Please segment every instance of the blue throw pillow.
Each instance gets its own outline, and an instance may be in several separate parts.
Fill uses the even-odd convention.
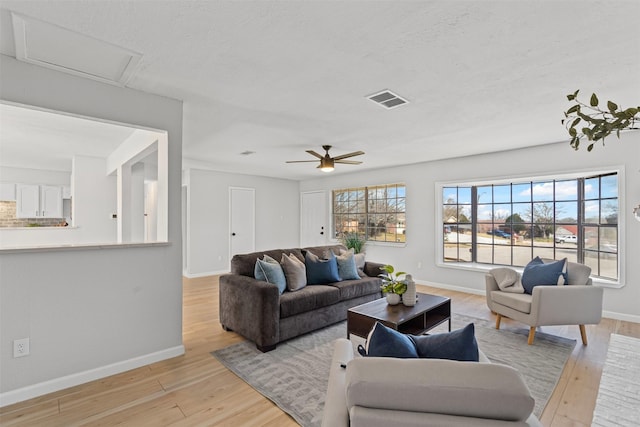
[[[410,338],[414,344],[419,357],[422,358],[428,358],[445,359],[461,361],[479,361],[479,355],[477,342],[475,338],[475,329],[473,323],[469,323],[464,328],[447,333],[442,333],[430,335],[411,335]]]
[[[562,260],[548,263],[544,263],[538,256],[526,265],[522,275],[521,282],[527,294],[532,294],[534,286],[549,286],[564,285],[566,282],[566,257]]]
[[[287,286],[284,272],[279,262],[275,260],[267,255],[264,255],[263,260],[257,259],[254,269],[254,275],[257,280],[265,281],[269,283],[275,284],[278,288],[280,295],[284,292]]]
[[[338,271],[341,280],[356,280],[360,279],[356,262],[355,257],[353,252],[344,252],[343,254],[336,256]]]
[[[307,250],[305,257],[305,262],[307,281],[307,285],[332,283],[341,281],[338,271],[337,261],[335,255],[332,253],[329,254],[329,259],[325,260],[318,259],[320,258]]]
[[[415,346],[410,337],[386,326],[377,321],[368,336],[365,349],[359,347],[358,351],[364,356],[375,357],[415,358],[419,358]]]

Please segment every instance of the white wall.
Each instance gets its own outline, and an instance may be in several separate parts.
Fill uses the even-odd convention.
[[[287,180],[195,169],[185,170],[183,180],[188,192],[187,223],[187,267],[184,275],[192,277],[229,271],[229,187],[255,188],[256,230],[256,250],[296,247],[299,245],[299,214],[300,216],[298,182]]]
[[[441,226],[436,226],[435,183],[443,181],[468,180],[560,173],[589,168],[605,168],[623,165],[626,171],[625,179],[622,183],[621,217],[625,226],[624,246],[620,247],[619,253],[626,258],[625,271],[626,285],[620,289],[605,289],[604,309],[607,316],[640,322],[640,262],[640,223],[632,219],[632,208],[640,203],[640,132],[622,134],[620,141],[614,135],[607,140],[606,147],[596,146],[593,152],[587,153],[585,149],[576,152],[566,143],[553,144],[540,147],[404,166],[365,172],[331,176],[320,179],[301,182],[299,191],[328,190],[356,186],[403,182],[407,184],[407,244],[402,247],[367,244],[367,258],[374,261],[390,263],[404,271],[410,272],[416,280],[432,283],[474,292],[484,292],[484,272],[438,267],[436,263],[436,232],[441,232]]]
[[[21,168],[0,166],[0,182],[29,184],[70,186],[71,172],[45,170],[26,168]]]
[[[2,56],[0,62],[0,99],[112,121],[169,131],[169,243],[162,245],[83,250],[79,249],[62,249],[34,252],[2,252],[0,258],[0,406],[89,380],[105,376],[183,353],[182,336],[181,230],[180,195],[182,112],[182,102],[59,73]],[[12,358],[12,341],[26,337],[31,337],[31,355],[16,359]]]

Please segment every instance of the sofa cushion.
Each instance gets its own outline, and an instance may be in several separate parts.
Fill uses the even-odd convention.
[[[324,284],[341,281],[338,271],[337,261],[334,254],[331,252],[328,253],[329,259],[321,259],[316,255],[311,252],[306,252],[305,257],[305,263],[307,279],[307,285]]]
[[[340,293],[338,289],[332,286],[320,285],[314,286],[307,286],[295,292],[286,292],[280,296],[280,318],[286,318],[294,315],[311,311],[315,309],[332,305],[340,301]]]
[[[426,335],[410,335],[409,337],[414,342],[419,358],[426,358],[445,359],[463,361],[479,361],[478,345],[475,336],[475,328],[473,323],[469,323],[463,328],[451,332]]]
[[[276,285],[281,295],[285,290],[287,285],[285,276],[282,267],[279,262],[267,255],[264,255],[262,260],[260,259],[256,260],[254,271],[254,275],[257,280],[265,281]]]
[[[589,266],[583,264],[568,262],[567,265],[567,284],[572,285],[588,285],[591,271],[591,269]]]
[[[346,366],[346,400],[349,411],[356,406],[404,411],[445,414],[511,421],[525,421],[532,412],[535,403],[527,387],[518,371],[506,365],[483,363],[474,363],[435,359],[404,359],[367,357],[353,359]]]
[[[283,253],[289,254],[292,253],[304,263],[304,256],[299,248],[294,248],[292,249],[276,249],[264,251],[245,254],[237,254],[232,257],[231,262],[231,273],[255,278],[254,273],[254,267],[257,260],[263,257],[265,254],[276,260],[280,260]]]
[[[335,287],[340,290],[340,297],[343,301],[367,295],[376,294],[381,295],[380,285],[381,287],[381,279],[364,275],[363,278],[356,280],[346,280],[328,284]]]
[[[335,257],[337,262],[338,270],[339,275],[341,280],[357,280],[360,278],[357,267],[354,254],[355,253],[347,251]]]
[[[409,336],[399,332],[384,325],[377,321],[367,336],[365,347],[359,346],[358,350],[363,356],[374,357],[411,358],[418,358],[415,344]]]
[[[548,263],[544,263],[539,257],[535,257],[524,269],[521,281],[526,293],[531,294],[534,286],[564,285],[566,282],[566,257],[562,260]]]
[[[500,291],[491,291],[491,298],[493,302],[506,306],[523,313],[527,314],[531,312],[532,295],[528,294],[520,294],[508,293]]]
[[[305,287],[307,283],[306,278],[306,269],[305,264],[292,254],[287,255],[283,254],[281,259],[281,263],[286,280],[286,288],[290,291],[296,291]]]

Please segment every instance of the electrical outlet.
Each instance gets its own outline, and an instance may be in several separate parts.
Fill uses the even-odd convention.
[[[13,342],[14,354],[14,358],[17,358],[27,356],[30,354],[30,338],[24,338],[22,339],[14,340]]]

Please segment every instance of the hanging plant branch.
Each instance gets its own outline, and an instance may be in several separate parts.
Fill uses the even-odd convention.
[[[623,109],[615,103],[611,101],[607,101],[606,110],[599,106],[599,99],[595,93],[592,94],[588,105],[577,98],[579,91],[577,90],[572,94],[567,95],[567,99],[576,103],[563,113],[565,117],[562,121],[571,137],[570,146],[576,150],[579,150],[580,140],[586,137],[590,142],[586,150],[590,152],[593,149],[594,143],[598,141],[602,141],[604,146],[604,139],[612,133],[615,133],[618,139],[622,130],[634,128],[635,121],[640,121],[640,107]]]

